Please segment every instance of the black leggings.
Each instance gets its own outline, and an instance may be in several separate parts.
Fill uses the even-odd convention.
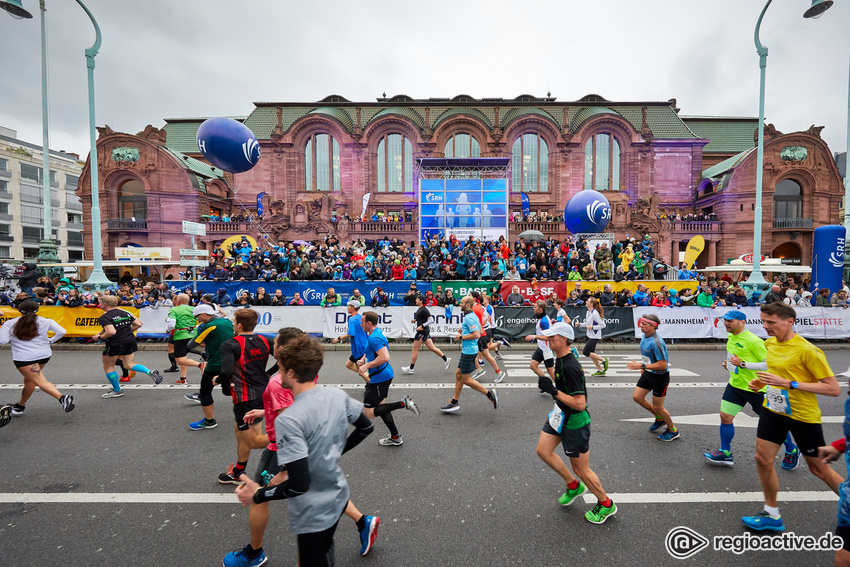
[[[202,407],[210,406],[214,404],[212,393],[214,386],[212,382],[213,378],[218,375],[218,372],[205,371],[202,375],[199,394]],[[229,398],[231,395],[231,391],[230,384],[221,383],[222,393]]]

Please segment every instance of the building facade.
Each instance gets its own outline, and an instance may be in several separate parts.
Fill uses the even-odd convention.
[[[43,172],[43,146],[17,139],[16,131],[0,127],[0,260],[36,260],[44,231]],[[49,155],[51,196],[52,238],[57,244],[59,259],[63,262],[72,262],[84,259],[84,254],[83,231],[83,206],[76,193],[84,164],[77,155],[51,150]]]
[[[203,221],[206,215],[256,213],[258,195],[265,211],[258,224],[208,222],[208,246],[233,234],[269,234],[274,240],[315,240],[334,233],[344,240],[396,236],[407,241],[417,239],[417,157],[510,157],[511,211],[521,211],[520,192],[528,195],[533,218],[510,223],[511,236],[532,228],[562,239],[567,234],[562,223],[543,221],[561,215],[569,198],[589,188],[604,192],[613,207],[609,230],[619,238],[651,234],[660,256],[675,264],[690,237],[701,234],[708,243],[698,262],[700,266],[720,264],[752,251],[752,217],[754,206],[754,136],[758,121],[751,118],[681,116],[676,101],[612,102],[594,94],[569,103],[525,94],[514,99],[475,99],[464,94],[450,99],[415,99],[402,95],[357,103],[333,94],[317,102],[256,103],[252,114],[238,119],[254,132],[261,145],[261,160],[251,171],[231,176],[205,164],[196,144],[197,129],[204,119],[168,119],[161,130],[151,127],[134,136],[102,129],[98,145],[105,256],[123,243],[181,248],[189,241],[179,231],[180,220]],[[837,222],[837,207],[843,192],[840,177],[818,130],[785,135],[771,129],[766,141],[763,250],[773,255],[788,255],[803,264],[811,261],[811,232],[818,226]],[[376,214],[413,218],[411,222],[372,222],[363,218],[362,202],[369,193],[367,219]],[[84,204],[90,202],[87,168],[78,192]],[[675,217],[713,213],[712,221],[677,221]],[[144,220],[138,208],[128,208],[128,199],[146,199]],[[118,148],[136,148],[128,160]]]

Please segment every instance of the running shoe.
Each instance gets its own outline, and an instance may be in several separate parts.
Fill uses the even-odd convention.
[[[649,427],[649,431],[654,433],[655,432],[662,427],[665,423],[663,420],[660,420],[656,419],[653,424]]]
[[[609,368],[609,358],[605,357],[603,361],[603,369],[606,373]]]
[[[591,374],[591,376],[604,376],[606,375],[606,371],[604,370],[600,371],[597,371]]]
[[[705,458],[712,462],[712,463],[724,466],[733,466],[734,462],[732,453],[728,451],[719,450],[711,453],[704,453]]]
[[[247,545],[245,548],[230,553],[225,556],[222,563],[223,567],[259,567],[265,565],[268,560],[263,550],[259,555],[253,559],[250,559],[247,552]]]
[[[478,364],[483,366],[485,362],[483,358],[478,358]]]
[[[205,360],[201,360],[200,363],[199,369],[202,373],[205,372],[205,369],[207,365],[207,361]]]
[[[24,412],[26,408],[22,405],[15,403],[15,404],[11,406],[11,415],[14,416],[18,416],[23,415]]]
[[[449,357],[447,357],[445,361],[445,370],[448,370],[450,366],[451,362],[452,359]]]
[[[185,394],[184,397],[189,401],[191,401],[200,404],[201,402],[199,393],[193,393],[189,394]]]
[[[188,383],[186,379],[179,379],[175,381],[175,384],[186,384]]]
[[[361,546],[360,553],[364,556],[369,552],[377,537],[378,529],[380,522],[380,517],[370,516],[364,516],[365,521],[365,525],[363,529],[359,531]]]
[[[494,384],[498,384],[502,382],[502,380],[508,376],[507,371],[508,370],[504,369],[499,372],[496,375],[493,381]]]
[[[593,509],[585,514],[585,518],[590,522],[596,524],[603,524],[609,516],[615,515],[617,511],[617,507],[612,501],[610,507],[604,507],[601,503],[597,503]]]
[[[460,408],[459,403],[455,402],[454,403],[450,400],[447,404],[441,407],[440,410],[445,413],[457,412]]]
[[[501,354],[497,351],[496,351],[494,355],[495,359],[499,360],[503,360],[503,358]]]
[[[400,446],[404,443],[401,435],[398,435],[395,439],[391,435],[381,439],[380,438],[379,443],[382,446]]]
[[[214,419],[209,420],[205,418],[200,420],[189,424],[189,428],[194,431],[199,431],[205,429],[209,429],[213,428],[217,426],[217,421]]]
[[[12,410],[12,406],[8,405],[3,405],[5,406],[0,406],[0,427],[3,427],[8,424],[11,420]]]
[[[168,373],[178,372],[179,371],[179,367],[175,366],[171,366],[173,367],[164,370],[163,372]]]
[[[784,531],[785,527],[781,517],[772,517],[765,511],[763,511],[754,516],[750,516],[742,517],[742,520],[747,527],[754,530],[759,531],[769,530],[774,531]]]
[[[232,463],[228,468],[226,472],[222,473],[218,476],[218,481],[223,484],[240,484],[239,476],[244,473],[244,470],[240,471],[236,470]]]
[[[471,376],[471,378],[477,380],[486,374],[486,371],[482,369],[483,370],[476,370]]]
[[[512,349],[512,347],[510,343],[504,338],[499,338],[500,342],[505,346],[510,349]]]
[[[781,465],[783,469],[788,470],[793,470],[797,468],[799,464],[800,451],[798,447],[795,446],[794,451],[789,453],[786,449],[785,455],[782,461]]]
[[[401,368],[402,372],[406,374],[414,374],[414,369],[413,369],[408,366],[405,366]]]
[[[662,441],[669,442],[680,438],[680,434],[678,430],[672,431],[668,428],[665,432],[657,436],[658,439]]]
[[[74,399],[72,395],[61,395],[59,401],[63,408],[65,412],[69,412],[73,410],[75,406],[73,402]]]
[[[123,397],[124,393],[122,391],[118,391],[110,390],[110,391],[101,395],[102,398],[106,399]]]
[[[127,376],[123,376],[119,378],[119,382],[124,383],[130,382],[131,381],[131,377],[129,375]]]
[[[153,379],[155,384],[157,385],[161,383],[163,379],[163,378],[160,373],[156,370],[151,370],[149,376]]]
[[[419,415],[420,413],[419,409],[417,405],[409,396],[405,395],[402,400],[407,410],[412,411],[415,415]]]
[[[587,489],[586,485],[582,482],[580,480],[578,485],[575,489],[571,489],[567,488],[566,492],[559,498],[559,504],[565,507],[570,506],[577,497],[585,493]]]
[[[498,399],[498,395],[497,390],[494,388],[489,390],[489,391],[491,395],[489,398],[494,407],[494,409],[498,409],[499,402]]]

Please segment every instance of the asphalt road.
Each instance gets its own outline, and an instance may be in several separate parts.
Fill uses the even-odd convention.
[[[389,398],[410,394],[423,410],[419,417],[407,411],[395,414],[405,445],[388,449],[376,443],[387,431],[378,420],[375,434],[342,459],[356,505],[364,512],[382,517],[377,544],[367,557],[361,557],[355,524],[343,517],[336,538],[337,565],[686,565],[832,565],[832,552],[753,551],[742,555],[706,548],[686,561],[673,560],[664,547],[669,530],[683,525],[708,538],[745,533],[739,517],[761,511],[761,495],[752,455],[756,439],[752,412],[740,416],[733,448],[737,462],[733,469],[710,466],[701,453],[718,448],[717,411],[726,379],[720,364],[723,352],[671,351],[673,374],[667,404],[683,433],[680,440],[663,444],[646,431],[651,417],[630,400],[637,374],[623,368],[631,353],[617,350],[607,377],[588,379],[592,417],[591,464],[620,510],[601,527],[586,522],[582,515],[596,502],[589,494],[566,509],[556,504],[564,485],[535,455],[536,439],[553,401],[539,394],[527,364],[530,352],[504,352],[510,376],[499,388],[501,407],[496,411],[483,396],[465,389],[459,413],[446,415],[437,410],[451,394],[453,376],[434,355],[423,351],[413,376],[401,376],[400,367],[410,362],[408,353],[391,351],[397,377]],[[0,560],[1,566],[58,565],[220,565],[224,554],[247,543],[247,512],[215,477],[236,459],[229,400],[217,395],[216,411],[222,427],[193,433],[187,424],[201,417],[200,407],[182,398],[192,387],[167,385],[176,375],[165,374],[167,382],[154,388],[143,374],[134,379],[122,399],[101,400],[106,387],[97,352],[55,352],[46,373],[65,393],[73,393],[78,408],[66,415],[53,399],[37,391],[22,415],[0,431]],[[796,471],[779,471],[781,509],[788,531],[816,537],[834,529],[836,497],[802,465]],[[265,544],[270,565],[295,565],[295,538],[289,533],[285,502],[274,502]],[[344,368],[345,352],[329,352],[319,380],[326,385],[344,385],[355,398],[362,397],[362,381]],[[0,402],[16,402],[20,381],[7,350],[0,352]],[[827,442],[840,437],[845,395],[821,399]],[[139,352],[137,361],[161,369],[168,363],[163,352]],[[836,373],[850,365],[848,351],[826,352]],[[253,471],[259,454],[255,452],[248,468]],[[845,465],[839,462],[835,470],[845,476]],[[197,384],[197,370],[189,378]]]

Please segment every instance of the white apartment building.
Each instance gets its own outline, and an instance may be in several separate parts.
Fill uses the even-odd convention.
[[[17,139],[17,132],[0,126],[0,261],[35,259],[43,236],[43,146]],[[50,203],[53,231],[53,239],[57,244],[60,262],[72,262],[83,259],[83,216],[82,205],[75,193],[84,163],[77,155],[51,150],[49,154],[51,197]]]

